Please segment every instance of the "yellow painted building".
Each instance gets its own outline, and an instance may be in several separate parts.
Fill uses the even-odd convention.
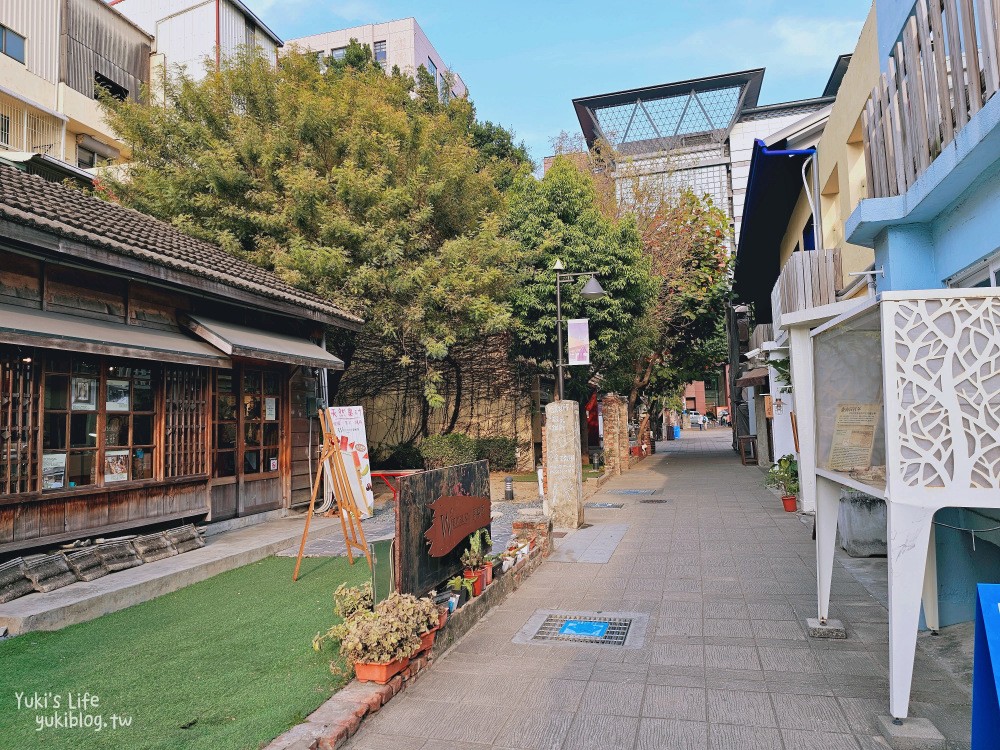
[[[837,288],[842,299],[866,295],[867,287],[864,277],[853,277],[848,274],[866,270],[874,260],[873,250],[845,242],[844,223],[866,193],[866,177],[861,128],[861,115],[872,89],[877,83],[880,72],[878,61],[875,11],[873,6],[866,20],[816,147],[819,173],[818,180],[813,180],[810,167],[807,176],[811,184],[819,184],[822,245],[827,250],[839,249]],[[812,214],[808,197],[804,189],[800,193],[780,247],[780,266],[784,267],[796,249],[800,249],[803,235],[809,227]]]
[[[28,165],[29,171],[51,172],[63,168],[91,169],[103,163],[117,162],[128,156],[103,117],[95,95],[101,86],[117,97],[137,99],[142,86],[148,84],[153,38],[102,0],[16,0],[0,3],[0,159]]]

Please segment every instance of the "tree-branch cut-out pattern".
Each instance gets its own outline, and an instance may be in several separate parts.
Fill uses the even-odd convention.
[[[915,300],[896,302],[891,317],[896,358],[895,373],[900,406],[897,421],[900,444],[900,477],[906,486],[1000,489],[1000,297]]]

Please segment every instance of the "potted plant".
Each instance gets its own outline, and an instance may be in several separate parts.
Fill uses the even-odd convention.
[[[794,512],[797,508],[797,493],[799,489],[798,469],[795,457],[791,454],[787,454],[778,459],[768,471],[766,482],[767,486],[777,488],[782,494],[783,507],[786,512]]]
[[[474,588],[474,596],[479,596],[482,592],[485,581],[486,572],[483,568],[484,564],[484,547],[492,546],[492,542],[487,529],[480,529],[469,535],[469,547],[462,553],[461,560],[464,567],[464,577],[475,581]]]
[[[502,572],[502,568],[500,564],[500,556],[493,554],[487,554],[484,558],[484,568],[486,572],[486,584],[489,585]]]
[[[363,682],[370,681],[385,685],[409,664],[409,658],[420,650],[421,644],[419,636],[413,630],[412,623],[392,614],[380,614],[367,610],[358,610],[347,620],[314,639],[313,645],[318,651],[324,641],[330,638],[340,638],[340,654],[354,665],[357,679]]]
[[[358,611],[363,609],[372,610],[374,601],[374,596],[371,582],[367,582],[359,587],[349,587],[345,584],[340,584],[334,593],[335,612],[341,619],[345,621]]]
[[[467,600],[472,594],[472,581],[461,576],[452,577],[448,582],[448,586],[458,597],[455,603],[455,609],[459,608],[465,604]]]

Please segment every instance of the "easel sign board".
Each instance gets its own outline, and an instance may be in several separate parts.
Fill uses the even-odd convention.
[[[329,412],[335,432],[340,442],[339,449],[345,456],[349,456],[354,462],[354,467],[347,467],[349,476],[354,476],[353,468],[357,468],[362,482],[361,493],[362,501],[357,504],[363,518],[369,517],[373,514],[374,502],[370,462],[363,407],[358,406],[329,407]]]
[[[1000,651],[1000,584],[977,584],[977,598],[974,653],[971,750],[985,750],[996,747],[997,739],[1000,735]]]

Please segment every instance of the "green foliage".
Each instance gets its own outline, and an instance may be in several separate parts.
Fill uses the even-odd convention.
[[[768,363],[776,372],[780,380],[787,384],[781,387],[781,392],[786,393],[791,393],[793,389],[790,371],[790,358],[786,357],[772,360]]]
[[[778,459],[769,470],[766,477],[766,486],[778,488],[784,496],[796,495],[799,490],[799,481],[797,460],[793,454],[787,454]]]
[[[165,105],[103,99],[108,121],[133,153],[127,173],[105,175],[101,193],[217,244],[236,256],[277,272],[288,282],[317,293],[366,318],[364,341],[382,352],[391,364],[422,366],[427,401],[431,407],[441,406],[439,364],[456,344],[513,328],[509,293],[523,265],[517,243],[501,234],[499,214],[504,206],[498,187],[528,168],[523,152],[512,146],[510,135],[495,126],[478,128],[472,103],[461,97],[442,103],[428,73],[419,70],[417,81],[399,74],[387,75],[372,61],[370,48],[352,42],[341,62],[329,59],[320,67],[312,54],[289,53],[276,66],[254,49],[246,51],[197,81],[181,73],[164,83]]]
[[[479,438],[476,442],[477,458],[488,460],[492,471],[510,471],[515,467],[516,459],[517,441],[508,437],[494,437],[492,438]]]
[[[553,372],[556,349],[556,280],[552,265],[560,258],[568,272],[596,272],[608,296],[593,302],[584,302],[579,293],[587,278],[562,285],[562,311],[564,319],[586,317],[590,319],[592,365],[589,372],[567,367],[567,397],[585,398],[589,377],[598,373],[607,378],[632,367],[628,357],[636,340],[642,337],[646,313],[658,290],[633,219],[618,220],[604,216],[599,209],[592,175],[577,168],[568,158],[558,156],[541,181],[525,175],[513,185],[508,198],[509,210],[505,220],[506,233],[524,249],[524,272],[512,292],[514,315],[518,324],[513,354],[535,365],[538,370]]]
[[[343,583],[338,586],[334,593],[335,612],[342,620],[346,620],[358,611],[372,609],[374,600],[374,593],[370,580],[359,587],[350,587]]]
[[[431,436],[423,440],[419,447],[423,460],[425,468],[431,469],[473,462],[477,459],[478,453],[476,443],[472,438],[460,433],[450,433],[450,434]]]
[[[424,464],[424,460],[419,447],[412,442],[407,442],[389,446],[383,450],[373,463],[379,468],[392,469],[410,469],[421,468]]]

